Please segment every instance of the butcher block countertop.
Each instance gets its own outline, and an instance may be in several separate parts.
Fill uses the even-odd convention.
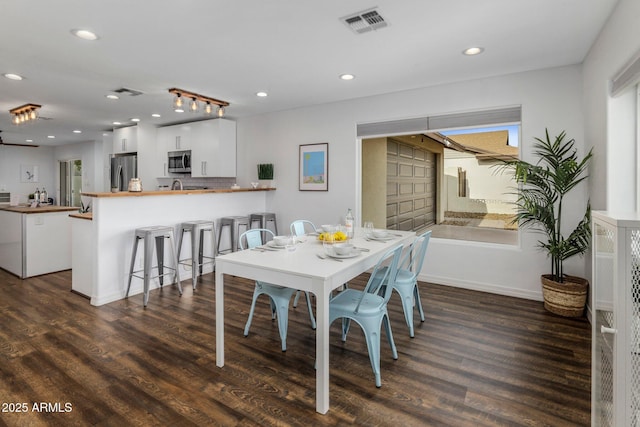
[[[72,211],[78,211],[78,207],[61,206],[51,205],[45,205],[34,208],[27,206],[0,206],[0,210],[26,214],[36,214],[57,212]]]
[[[93,213],[91,212],[88,212],[84,213],[74,213],[69,215],[70,217],[75,218],[87,220],[92,220],[93,218]]]
[[[229,188],[225,189],[201,189],[179,190],[164,190],[152,191],[130,192],[126,191],[116,192],[84,192],[80,194],[89,197],[103,198],[124,197],[164,196],[171,195],[202,194],[247,192],[266,191],[272,191],[276,188],[242,188],[234,189]]]

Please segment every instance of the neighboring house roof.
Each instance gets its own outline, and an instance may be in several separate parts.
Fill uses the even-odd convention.
[[[518,147],[508,145],[509,134],[507,130],[495,131],[466,134],[450,135],[447,136],[448,139],[455,142],[465,151],[475,153],[476,158],[489,160],[492,159],[518,159]]]

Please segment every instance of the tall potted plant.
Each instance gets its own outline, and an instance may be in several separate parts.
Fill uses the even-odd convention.
[[[520,186],[516,202],[517,212],[514,219],[521,227],[533,229],[545,237],[537,242],[540,249],[547,252],[551,261],[551,274],[542,274],[541,278],[545,309],[554,313],[569,317],[578,317],[583,315],[588,291],[588,280],[564,274],[563,262],[574,255],[583,255],[590,245],[591,232],[590,225],[590,203],[586,201],[585,214],[568,236],[562,233],[566,228],[566,213],[563,209],[564,197],[579,184],[588,177],[586,171],[592,155],[592,149],[580,160],[577,154],[574,139],[567,139],[564,131],[551,140],[548,130],[545,130],[546,139],[535,138],[534,153],[538,158],[535,164],[521,160],[507,161],[503,166],[513,172],[514,179]]]

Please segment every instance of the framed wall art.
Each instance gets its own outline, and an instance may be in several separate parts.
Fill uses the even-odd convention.
[[[38,166],[34,165],[21,165],[20,170],[20,182],[25,183],[35,183],[39,182],[39,175]]]
[[[328,191],[328,143],[319,143],[317,144],[305,144],[299,146],[299,191]]]

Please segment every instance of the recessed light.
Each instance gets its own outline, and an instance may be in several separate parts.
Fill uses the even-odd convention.
[[[153,113],[151,116],[155,118],[160,118],[161,116],[161,115],[157,113]]]
[[[480,47],[472,47],[465,49],[463,52],[464,55],[470,56],[477,55],[483,52],[484,50],[484,48]]]
[[[182,109],[178,108],[173,110],[178,113],[182,113],[185,111]]]
[[[73,133],[79,134],[83,132],[80,130],[73,130]]]
[[[81,29],[74,29],[70,32],[74,35],[82,39],[92,41],[97,40],[99,37],[94,33],[90,31]]]
[[[3,74],[3,76],[8,79],[20,81],[21,80],[23,80],[23,77],[17,74],[11,73],[7,73]]]
[[[341,74],[339,77],[340,79],[345,80],[353,80],[355,77],[355,75],[351,74]]]
[[[47,138],[51,139],[55,139],[55,136],[53,135],[48,135]]]
[[[140,119],[138,118],[131,118],[131,121],[134,122],[140,122]]]
[[[30,143],[34,141],[31,139],[26,139],[25,142],[29,142]]]
[[[256,93],[256,96],[261,97],[267,97],[268,95],[268,93],[264,91],[260,91]]]
[[[113,100],[115,100],[119,99],[119,96],[118,96],[114,94],[109,94],[105,96],[107,97],[106,98]]]
[[[121,122],[115,121],[111,123],[114,125],[121,125]]]

